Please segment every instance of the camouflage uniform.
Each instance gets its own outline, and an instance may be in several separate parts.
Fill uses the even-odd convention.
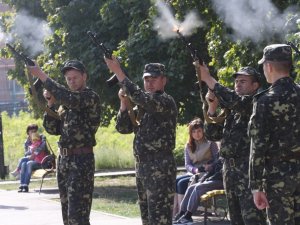
[[[249,167],[251,189],[265,191],[270,206],[267,210],[268,217],[271,225],[296,225],[300,224],[300,90],[290,77],[284,77],[274,82],[268,89],[255,96],[254,101],[253,112],[249,126],[249,133],[251,137],[251,142],[250,169]],[[273,61],[283,54],[282,61],[286,53],[286,60],[291,61],[291,50],[289,46],[285,45],[273,45],[265,47],[264,56],[268,61],[270,55],[273,56]]]
[[[176,167],[172,151],[175,146],[175,137],[177,117],[177,108],[173,98],[164,92],[149,93],[145,92],[126,78],[121,84],[123,89],[133,102],[137,105],[139,109],[144,111],[138,127],[133,127],[129,118],[128,111],[118,112],[116,127],[119,132],[125,134],[133,132],[135,133],[133,152],[136,160],[136,181],[138,192],[138,196],[142,221],[143,225],[172,225],[172,216],[173,200],[175,191]]]
[[[48,133],[55,135],[61,135],[59,141],[59,148],[64,150],[60,154],[58,158],[57,177],[58,184],[62,209],[62,213],[64,225],[90,225],[89,218],[91,207],[94,184],[94,175],[95,165],[94,154],[91,152],[86,154],[82,152],[81,154],[64,155],[65,151],[69,152],[75,149],[92,149],[96,144],[95,135],[100,123],[100,99],[97,93],[86,87],[83,91],[77,92],[72,92],[48,78],[44,84],[45,88],[55,97],[56,101],[61,106],[59,107],[60,121],[46,114],[44,116],[43,125]]]
[[[248,172],[250,148],[250,139],[247,134],[247,128],[252,110],[252,104],[253,96],[248,95],[242,96],[237,95],[234,91],[227,88],[217,83],[214,88],[214,93],[219,100],[221,105],[230,110],[230,111],[225,120],[224,124],[212,124],[214,123],[205,124],[205,132],[210,140],[221,140],[220,156],[224,157],[223,174],[224,187],[228,203],[231,225],[257,225],[266,224],[266,220],[262,212],[258,210],[254,204],[252,194],[250,188],[248,187],[249,179]]]

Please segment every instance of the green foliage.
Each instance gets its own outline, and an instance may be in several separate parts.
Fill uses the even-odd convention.
[[[116,114],[119,104],[117,95],[118,87],[108,88],[105,82],[111,75],[102,59],[102,53],[91,41],[86,33],[89,30],[97,32],[99,40],[114,51],[115,55],[122,57],[122,64],[132,80],[141,85],[141,75],[145,64],[151,62],[160,62],[166,65],[169,82],[166,91],[173,96],[178,106],[179,112],[178,122],[183,125],[196,116],[202,117],[202,104],[199,100],[199,92],[193,88],[196,81],[195,71],[190,55],[181,41],[177,38],[162,41],[153,27],[153,19],[158,13],[153,1],[147,0],[143,1],[137,0],[79,0],[75,1],[67,0],[4,0],[18,11],[25,8],[32,16],[47,20],[48,25],[53,29],[53,33],[45,42],[47,49],[37,58],[38,62],[51,77],[60,82],[64,82],[60,73],[60,69],[64,61],[70,58],[76,58],[81,60],[86,64],[89,74],[88,85],[94,89],[100,94],[102,101],[102,126],[108,126]],[[280,15],[290,26],[284,26],[285,37],[278,30],[275,36],[266,33],[265,40],[255,42],[249,38],[233,38],[235,32],[216,11],[211,0],[197,1],[168,0],[167,3],[172,9],[176,18],[182,21],[187,13],[192,10],[197,11],[205,25],[194,32],[187,40],[191,42],[203,59],[210,67],[211,74],[216,75],[222,84],[232,87],[233,83],[231,75],[242,66],[252,66],[257,67],[257,61],[261,57],[263,48],[266,44],[293,41],[296,45],[300,45],[300,39],[298,33],[299,29],[297,9],[288,14]],[[277,7],[279,12],[283,13],[289,7],[299,7],[299,0],[273,0],[272,3]],[[11,78],[18,79],[23,86],[27,87],[23,65],[17,63],[16,71],[9,73]],[[10,31],[15,12],[4,14],[1,19],[1,25],[6,33]],[[300,56],[295,55],[295,68],[296,80],[299,81],[300,65],[297,60]],[[37,106],[30,100],[36,116],[42,116]],[[12,56],[2,49],[0,55],[7,57]],[[22,50],[23,48],[16,39],[17,48]],[[267,32],[263,30],[257,30],[257,35]],[[267,14],[271,18],[273,11]],[[245,26],[252,21],[245,21]]]

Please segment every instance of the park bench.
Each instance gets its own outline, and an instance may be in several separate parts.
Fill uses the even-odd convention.
[[[211,215],[217,218],[217,219],[213,221],[222,221],[226,219],[227,219],[228,210],[226,197],[225,195],[225,191],[223,190],[213,190],[208,192],[200,197],[200,203],[201,201],[200,210],[205,212],[204,213],[204,225],[207,225],[209,218],[207,218]]]
[[[42,164],[42,168],[40,169],[34,170],[32,173],[32,177],[36,178],[41,179],[40,189],[39,190],[39,194],[40,194],[44,180],[48,175],[52,174],[56,174],[56,156],[53,151],[51,147],[47,141],[47,143],[48,149],[50,150],[50,154],[44,157],[41,164]]]

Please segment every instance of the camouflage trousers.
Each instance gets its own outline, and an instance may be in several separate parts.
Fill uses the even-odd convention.
[[[140,162],[136,162],[136,181],[138,193],[139,204],[141,213],[142,223],[144,225],[172,225],[172,216],[173,202],[175,191],[176,169],[175,162],[173,157],[169,157],[166,159],[150,160],[144,163]]]
[[[257,209],[254,203],[253,198],[251,191],[248,186],[249,182],[248,169],[249,161],[245,160],[225,159],[223,166],[223,177],[224,187],[228,203],[229,213],[231,225],[266,225],[266,217],[264,212]]]
[[[89,219],[92,201],[92,197],[94,186],[94,176],[95,164],[94,155],[92,152],[91,154],[87,154],[67,156],[66,157],[62,156],[58,156],[57,178],[62,209],[62,213],[63,221],[64,225],[90,225]]]
[[[267,210],[268,219],[270,220],[270,225],[300,225],[300,160],[293,160],[290,162],[282,162],[272,163],[266,166],[267,175],[266,178],[266,185],[265,190],[270,207]]]

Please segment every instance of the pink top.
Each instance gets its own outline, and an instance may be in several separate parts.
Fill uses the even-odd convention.
[[[33,152],[32,149],[33,149],[37,147],[42,143],[42,140],[36,140],[38,141],[34,141],[29,147],[31,150],[33,153],[34,155],[34,161],[39,162],[37,163],[41,163],[44,157],[47,155],[45,151],[43,149],[41,152],[37,153],[34,152],[34,149]]]

